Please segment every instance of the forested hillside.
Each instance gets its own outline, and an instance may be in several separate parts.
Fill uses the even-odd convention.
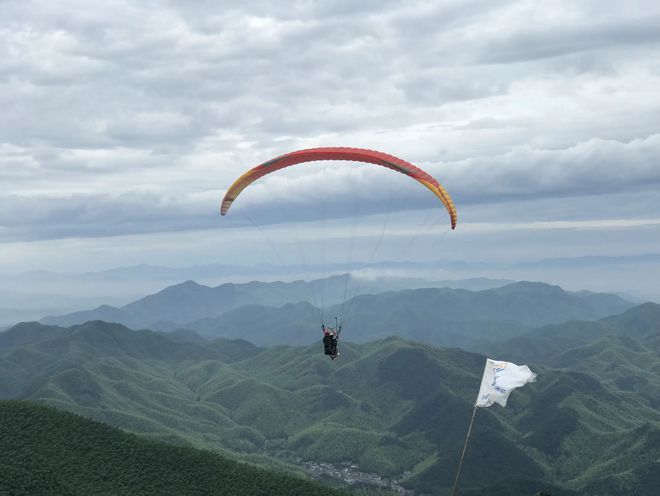
[[[23,323],[0,336],[0,393],[5,397],[28,398],[84,414],[148,436],[226,452],[257,463],[302,468],[301,462],[353,463],[363,473],[378,473],[414,490],[440,494],[450,486],[486,357],[456,349],[439,349],[394,338],[363,344],[343,343],[341,358],[333,363],[321,354],[320,346],[259,348],[241,341],[218,340],[212,343],[192,343],[180,337],[146,331],[132,331],[120,325],[94,322],[68,328]],[[616,359],[607,376],[597,366],[582,367],[585,361],[543,363],[540,354],[526,362],[539,374],[538,382],[515,392],[506,409],[495,407],[479,411],[464,468],[464,491],[487,489],[490,494],[508,494],[497,487],[560,488],[588,495],[603,494],[601,485],[605,479],[616,481],[605,494],[621,496],[654,483],[653,472],[639,465],[639,459],[654,466],[660,455],[660,419],[652,389],[629,385],[627,370],[651,364],[646,375],[649,386],[657,350],[647,345],[659,336],[652,324],[654,315],[645,304],[617,317],[598,322],[541,328],[535,334],[552,342],[585,326],[620,326],[614,335],[644,355],[624,353],[607,343],[601,345],[598,364],[611,354]],[[594,331],[581,337],[587,347],[611,336]],[[509,354],[503,350],[495,358],[510,359],[517,355],[512,341]],[[548,344],[547,358],[556,355]],[[543,343],[528,349],[544,349]]]
[[[79,416],[26,402],[0,401],[0,494],[15,496],[139,496],[143,495],[202,496],[248,496],[292,496],[348,495],[342,491],[331,489],[309,481],[268,471],[231,460],[216,453],[149,440]]]

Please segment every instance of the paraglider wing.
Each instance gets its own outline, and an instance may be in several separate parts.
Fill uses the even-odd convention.
[[[352,161],[369,163],[386,167],[411,177],[425,186],[435,194],[442,202],[446,208],[450,218],[452,230],[456,228],[457,212],[451,197],[435,178],[419,168],[399,158],[377,151],[365,149],[340,147],[327,147],[301,150],[289,153],[268,161],[253,168],[242,175],[233,183],[224,196],[221,207],[221,214],[226,215],[232,203],[244,189],[256,180],[272,172],[294,165],[306,162],[330,160],[337,161]]]

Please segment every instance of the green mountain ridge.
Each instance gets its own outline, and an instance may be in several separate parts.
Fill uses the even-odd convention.
[[[32,399],[84,414],[148,436],[234,454],[245,460],[282,467],[297,465],[297,459],[357,463],[361,470],[398,478],[407,473],[403,485],[421,492],[446,495],[453,475],[483,368],[484,356],[455,349],[439,349],[394,337],[364,344],[343,343],[341,359],[333,363],[321,354],[320,346],[259,348],[248,343],[223,340],[205,344],[183,343],[173,336],[146,331],[134,332],[117,325],[94,322],[70,328],[49,328],[35,323],[22,325],[0,336],[0,371],[12,371],[13,377],[0,376],[0,395]],[[506,409],[495,407],[479,411],[464,468],[464,491],[488,490],[488,494],[529,494],[552,487],[587,495],[601,494],[601,481],[612,476],[616,482],[609,494],[618,496],[653,482],[653,471],[638,467],[638,461],[657,463],[660,452],[657,442],[660,414],[639,390],[622,388],[613,372],[603,378],[589,368],[575,369],[529,361],[540,380],[513,394]],[[633,351],[648,353],[634,336],[643,335],[648,342],[655,340],[648,324],[654,317],[644,305],[613,319],[624,326],[616,337],[628,340],[630,352],[619,355],[618,348],[598,343],[602,336],[597,333],[566,350],[558,349],[547,356],[565,356],[566,351],[602,345],[601,353],[615,353],[622,367],[636,367],[639,356]],[[505,487],[522,487],[529,480],[534,481],[527,492],[505,492]],[[33,342],[17,340],[16,333],[33,334]],[[581,329],[571,322],[564,331],[567,336]],[[647,318],[635,318],[635,310]],[[52,332],[52,341],[42,338]]]
[[[645,303],[616,316],[608,317],[595,322],[574,321],[558,326],[546,326],[514,338],[500,346],[496,353],[504,358],[514,361],[538,363],[552,367],[586,372],[617,389],[623,396],[634,396],[639,403],[654,409],[660,407],[660,311],[660,304]]]

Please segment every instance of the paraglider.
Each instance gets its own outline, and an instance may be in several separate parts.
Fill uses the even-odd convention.
[[[452,230],[456,228],[457,218],[457,212],[451,197],[437,180],[421,169],[399,158],[378,151],[358,148],[336,147],[326,147],[301,150],[285,154],[263,163],[247,171],[236,180],[226,192],[221,205],[221,215],[226,215],[232,204],[243,190],[256,180],[268,174],[290,166],[307,162],[322,161],[351,161],[375,164],[391,169],[415,179],[434,193],[444,205],[449,215]]]
[[[338,345],[339,335],[342,329],[342,326],[338,324],[338,320],[335,316],[335,327],[324,326],[326,325],[321,322],[322,331],[324,335],[322,340],[324,347],[324,353],[330,356],[333,361],[339,356]]]
[[[271,173],[291,166],[308,162],[323,161],[350,161],[377,165],[393,170],[416,180],[430,190],[443,204],[449,216],[451,230],[455,229],[457,222],[457,212],[454,204],[450,196],[444,188],[436,179],[426,172],[412,164],[394,156],[374,150],[344,147],[325,147],[299,150],[285,154],[265,162],[249,170],[236,179],[225,194],[221,204],[220,212],[223,216],[227,214],[232,204],[242,192],[256,180]],[[321,316],[321,323],[323,334],[324,353],[334,360],[339,356],[338,347],[338,340],[342,327],[335,316],[335,327],[326,326]]]

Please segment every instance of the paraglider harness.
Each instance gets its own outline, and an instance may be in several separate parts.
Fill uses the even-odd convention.
[[[331,359],[333,360],[339,356],[338,347],[338,343],[339,335],[343,327],[337,323],[337,317],[335,317],[335,327],[326,327],[322,322],[322,331],[324,335],[323,339],[324,351],[325,355],[330,355]]]

